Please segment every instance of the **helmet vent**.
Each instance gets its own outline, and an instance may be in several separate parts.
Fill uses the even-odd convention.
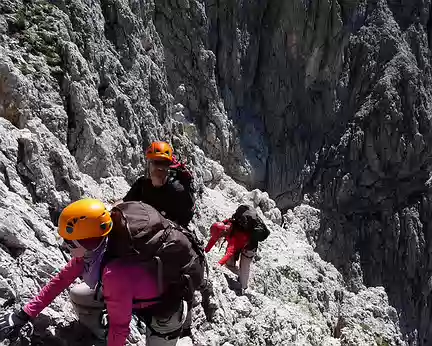
[[[100,224],[100,228],[104,231],[105,231],[111,228],[112,226],[112,221],[108,222],[107,222]]]

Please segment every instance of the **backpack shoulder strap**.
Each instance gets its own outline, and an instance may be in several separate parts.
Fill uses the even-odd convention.
[[[204,249],[202,243],[200,246],[200,242],[197,237],[195,233],[189,230],[189,229],[176,224],[171,221],[168,220],[171,224],[173,228],[183,233],[188,239],[191,244],[191,246],[194,251],[198,256],[201,262],[205,267],[206,275],[205,283],[202,285],[205,286],[209,276],[209,268],[206,256],[205,255]]]

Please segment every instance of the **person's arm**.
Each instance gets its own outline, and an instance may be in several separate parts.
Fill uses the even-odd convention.
[[[137,180],[134,183],[123,199],[121,201],[114,203],[117,204],[120,202],[136,201],[140,201],[142,196],[143,182],[144,178],[142,177]]]
[[[235,254],[237,250],[234,242],[230,242],[232,243],[228,243],[228,245],[225,256],[218,262],[221,265],[225,265]]]
[[[68,287],[82,274],[84,267],[84,262],[82,258],[77,258],[73,257],[68,263],[56,276],[52,278],[48,284],[43,287],[39,294],[23,307],[23,311],[32,318],[36,317],[42,310],[46,307],[63,291]]]
[[[193,204],[189,206],[184,208],[184,212],[180,214],[179,215],[177,219],[179,224],[184,227],[187,228],[193,217],[194,213],[193,208]]]
[[[179,196],[178,202],[181,207],[182,212],[179,215],[178,219],[180,225],[184,225],[185,228],[189,224],[193,217],[194,213],[194,197],[191,191],[187,191],[187,190],[183,188],[183,189],[179,194],[178,198]]]
[[[133,296],[132,287],[123,279],[122,281],[115,272],[108,267],[104,270],[103,277],[103,292],[109,318],[108,346],[124,346],[130,331],[129,325],[132,318]]]
[[[175,219],[176,218],[175,222],[182,226],[186,228],[192,219],[194,212],[194,197],[191,191],[187,191],[183,185],[177,179],[171,183],[174,191],[174,201],[178,207]]]
[[[224,222],[228,220],[224,220],[223,222],[216,222],[211,226],[210,231],[211,237],[206,247],[205,246],[205,251],[206,253],[210,251],[211,249],[221,237],[227,237],[231,228],[231,223],[227,222]]]
[[[209,252],[216,243],[218,241],[219,237],[218,235],[212,235],[207,245],[206,246],[204,251],[207,253]]]

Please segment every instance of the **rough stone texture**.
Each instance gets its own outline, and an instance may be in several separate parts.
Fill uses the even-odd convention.
[[[400,345],[405,345],[398,327],[398,317],[396,311],[388,303],[385,291],[381,288],[365,288],[357,294],[347,291],[341,275],[331,264],[324,262],[308,243],[306,237],[308,227],[305,222],[312,226],[319,224],[319,211],[307,206],[301,207],[293,212],[291,219],[285,222],[289,230],[284,229],[265,217],[257,201],[264,205],[275,205],[265,194],[258,190],[250,192],[238,185],[225,175],[213,181],[214,188],[205,187],[197,206],[198,211],[191,226],[203,240],[207,239],[210,225],[216,220],[231,214],[240,202],[255,205],[272,232],[269,238],[260,248],[260,260],[254,262],[249,288],[244,296],[237,296],[232,289],[236,276],[216,263],[224,252],[216,249],[209,254],[212,295],[210,302],[216,311],[211,322],[207,322],[202,306],[198,304],[193,312],[193,345]],[[14,192],[0,181],[1,200],[0,211],[0,253],[0,299],[2,303],[13,298],[17,307],[27,300],[65,263],[67,255],[60,252],[56,242],[55,231],[46,206],[35,204]],[[36,333],[31,342],[47,345],[95,345],[99,344],[76,322],[65,291],[36,321]],[[144,345],[143,332],[133,321],[129,344]],[[192,346],[191,338],[183,338],[179,345]],[[15,186],[26,187],[18,180],[14,180]],[[208,167],[216,163],[204,158]],[[197,303],[202,300],[198,292]]]
[[[1,17],[7,26],[1,40],[2,58],[0,62],[2,99],[2,116],[19,128],[25,127],[31,118],[39,118],[52,134],[65,144],[74,157],[81,171],[97,179],[124,174],[130,181],[140,172],[142,160],[142,152],[151,140],[169,135],[171,126],[168,116],[172,106],[172,98],[166,91],[162,49],[151,20],[153,5],[135,2],[131,6],[125,1],[105,1],[99,4],[86,1],[56,1],[49,3],[42,1],[23,3],[16,1],[3,1],[0,9]]]
[[[203,145],[207,154],[223,163],[229,174],[250,187],[265,188],[281,207],[285,208],[298,204],[302,199],[303,186],[312,173],[315,157],[330,130],[341,123],[338,111],[336,90],[344,64],[344,53],[353,24],[362,14],[357,15],[356,2],[328,1],[284,1],[268,0],[228,1],[224,0],[186,1],[177,2],[164,0],[156,2],[155,23],[164,45],[169,88],[179,102],[185,106],[187,115],[196,122],[203,136]]]
[[[205,344],[212,336],[222,344],[235,346],[239,332],[248,344],[255,332],[260,342],[269,332],[249,321],[274,316],[274,321],[263,322],[292,334],[276,333],[270,344],[317,344],[316,337],[324,336],[329,344],[397,344],[400,340],[393,312],[382,315],[379,309],[361,307],[366,300],[377,306],[387,306],[385,294],[371,286],[384,286],[389,295],[389,303],[397,309],[404,338],[411,345],[431,344],[431,278],[429,222],[431,214],[430,172],[431,153],[430,108],[431,86],[430,51],[431,37],[430,0],[359,0],[284,1],[170,0],[152,1],[134,0],[59,0],[45,1],[1,0],[0,7],[0,216],[1,269],[0,292],[2,299],[18,296],[26,300],[40,286],[38,271],[28,271],[29,263],[50,274],[54,268],[41,263],[63,263],[62,255],[54,244],[53,230],[60,209],[80,196],[94,196],[110,203],[122,197],[132,181],[144,171],[143,150],[153,138],[169,140],[194,169],[201,197],[221,190],[225,196],[213,210],[223,216],[245,199],[259,208],[280,236],[282,222],[290,231],[278,240],[282,244],[308,241],[324,260],[331,261],[342,273],[348,289],[339,316],[332,307],[313,308],[322,305],[323,288],[312,289],[304,282],[287,290],[279,285],[264,293],[265,284],[253,279],[253,292],[246,299],[219,295],[215,298],[226,312],[221,326],[196,322],[196,336]],[[265,255],[257,270],[263,277],[278,279],[270,250],[280,251],[280,245],[270,241],[263,249]],[[204,236],[208,230],[211,200],[199,203],[195,225]],[[72,317],[63,297],[48,313],[59,327]],[[315,276],[317,260],[306,243],[302,253],[312,254],[299,277]],[[308,302],[311,311],[291,305],[296,288]],[[277,310],[274,315],[261,312],[253,294],[264,294],[261,301]],[[221,273],[214,271],[216,290],[227,286]],[[293,250],[275,261],[300,261]],[[281,212],[304,201],[319,209],[302,206],[282,216]],[[253,190],[248,192],[227,178],[225,172]],[[299,320],[306,326],[297,333],[288,323]],[[74,328],[64,329],[66,340],[75,337]],[[350,304],[361,310],[358,315],[348,313]],[[344,291],[341,277],[330,281]]]
[[[361,28],[350,36],[345,53],[345,61],[338,89],[341,119],[349,119],[349,123],[342,127],[341,135],[329,138],[321,150],[308,191],[313,195],[312,200],[322,211],[320,228],[312,233],[316,248],[323,258],[332,262],[341,269],[353,291],[357,291],[361,286],[384,286],[389,294],[389,301],[399,311],[402,331],[411,345],[429,345],[432,341],[430,304],[431,300],[430,279],[430,238],[429,234],[430,200],[429,176],[431,157],[431,87],[429,37],[430,33],[429,1],[403,3],[396,1],[371,1],[362,10]]]
[[[199,67],[209,48],[215,56],[215,79],[228,117],[234,125],[232,153],[221,160],[229,174],[250,186],[264,188],[282,209],[293,207],[304,199],[304,193],[308,193],[307,200],[322,211],[320,228],[311,239],[324,259],[332,261],[343,273],[351,290],[356,292],[364,286],[384,285],[389,293],[391,302],[400,312],[403,331],[411,344],[425,345],[432,342],[430,306],[430,242],[428,232],[430,213],[429,175],[431,160],[431,81],[430,56],[431,32],[430,1],[271,1],[242,1],[204,0],[205,15],[200,3],[189,1],[187,6],[162,1],[156,8],[165,13],[170,6],[182,8],[156,20],[167,57],[167,69],[174,77],[168,79],[170,90],[189,90],[188,97],[198,98],[202,93],[202,78],[209,78]],[[185,32],[198,32],[192,39],[188,34],[184,45]],[[205,97],[200,108],[205,110],[209,102]],[[165,30],[167,24],[178,30]],[[185,107],[195,108],[187,101]],[[215,154],[205,147],[209,155]],[[208,89],[213,90],[211,80]]]

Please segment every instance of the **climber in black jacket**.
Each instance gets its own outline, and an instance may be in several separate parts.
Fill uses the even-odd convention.
[[[195,199],[191,175],[184,165],[176,161],[172,148],[167,142],[153,142],[146,151],[146,157],[149,162],[149,177],[141,177],[136,181],[123,199],[124,202],[131,201],[141,201],[152,206],[160,212],[166,218],[186,228],[187,228],[193,216]],[[191,336],[191,310],[189,310],[186,320],[183,326],[182,336]],[[200,291],[203,297],[203,302],[209,300],[209,292],[207,286]],[[210,312],[205,310],[206,315],[213,314]]]
[[[149,161],[149,177],[141,177],[136,181],[123,199],[124,202],[131,201],[141,201],[152,206],[156,209],[165,217],[186,228],[193,217],[194,201],[194,196],[192,186],[192,182],[179,177],[180,174],[186,174],[179,163],[175,162],[175,158],[171,146],[165,142],[153,142],[146,152],[146,157]]]

